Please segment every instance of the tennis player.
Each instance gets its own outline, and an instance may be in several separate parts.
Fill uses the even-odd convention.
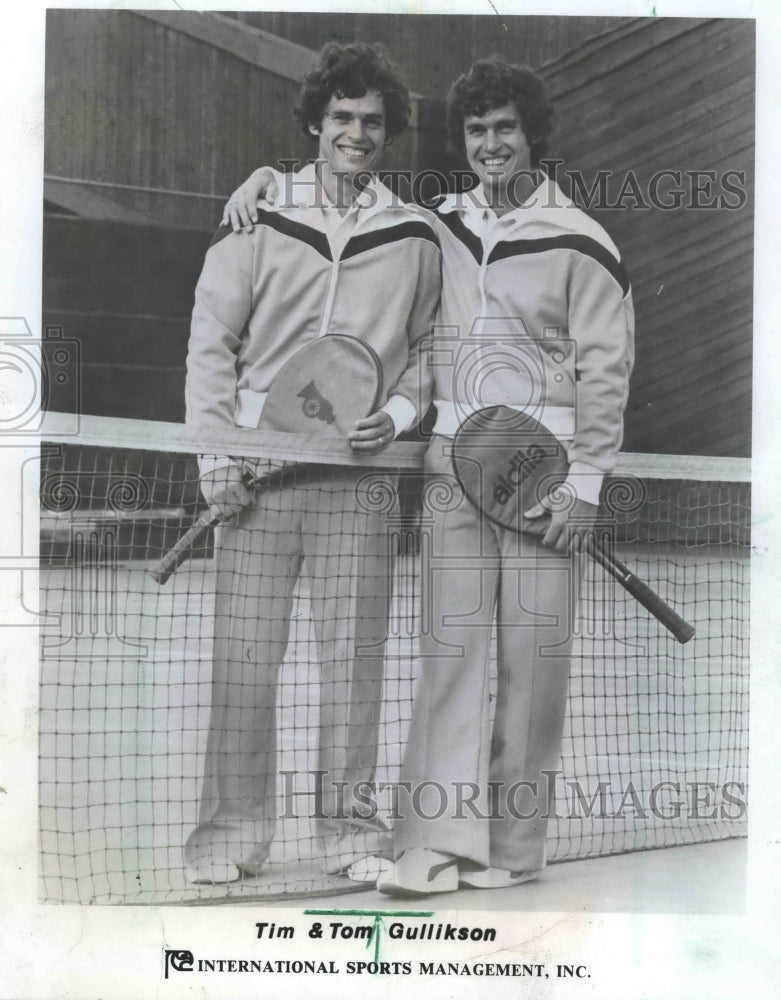
[[[296,113],[305,133],[318,141],[318,160],[292,176],[277,204],[265,206],[252,233],[221,228],[210,245],[196,291],[187,361],[187,422],[206,428],[258,427],[271,380],[300,347],[335,332],[367,343],[380,359],[383,388],[377,410],[356,423],[349,440],[354,451],[373,455],[418,421],[430,401],[431,377],[421,346],[430,329],[440,292],[440,250],[426,212],[403,206],[374,175],[386,144],[408,125],[409,94],[395,67],[376,46],[327,44],[302,87]],[[294,586],[303,568],[309,581],[320,668],[318,832],[326,873],[345,872],[356,859],[389,850],[389,834],[378,822],[362,821],[349,792],[373,778],[388,608],[385,517],[360,500],[357,484],[365,469],[321,468],[257,497],[244,483],[240,465],[228,459],[202,459],[200,487],[207,504],[237,515],[222,529],[218,547],[212,708],[199,824],[185,844],[186,874],[193,882],[228,882],[260,872],[275,832],[277,779],[275,711],[279,670],[287,647]]]
[[[459,887],[504,888],[535,879],[544,866],[547,823],[560,754],[570,663],[572,628],[580,581],[570,551],[594,524],[603,476],[612,469],[619,447],[633,356],[633,310],[630,286],[618,251],[604,229],[577,208],[542,169],[554,118],[542,80],[530,70],[495,58],[478,61],[452,86],[447,105],[450,143],[463,152],[479,182],[470,193],[442,196],[433,207],[442,250],[443,284],[433,348],[437,418],[425,465],[430,479],[456,492],[447,508],[432,510],[431,631],[421,636],[421,673],[402,771],[401,817],[394,826],[395,865],[377,883],[387,895],[412,896],[451,891]],[[459,493],[450,459],[450,442],[469,412],[498,403],[530,413],[564,442],[570,466],[564,507],[551,495],[526,512],[528,533],[520,534],[491,524]],[[257,197],[280,178],[263,169],[233,195],[227,210],[234,227],[251,222]],[[498,688],[492,711],[489,672],[491,633],[496,623]]]

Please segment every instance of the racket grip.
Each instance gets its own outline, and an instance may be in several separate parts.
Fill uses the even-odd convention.
[[[183,562],[188,558],[192,550],[211,527],[218,525],[224,518],[216,516],[210,511],[206,511],[178,540],[173,547],[148,569],[149,576],[159,585],[163,585]]]
[[[680,644],[684,644],[691,640],[695,634],[695,628],[680,616],[654,591],[604,548],[595,544],[590,544],[588,550],[592,557],[609,572],[634,599],[644,607],[667,628]]]

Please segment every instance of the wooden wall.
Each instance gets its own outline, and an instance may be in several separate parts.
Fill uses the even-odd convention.
[[[382,42],[402,68],[409,86],[430,99],[445,100],[451,82],[467,69],[475,59],[496,53],[515,62],[524,62],[535,67],[559,56],[591,37],[626,20],[608,17],[429,15],[402,15],[354,13],[308,13],[304,16],[287,12],[243,12],[230,15],[244,23],[273,33],[313,49],[318,49],[328,40]]]
[[[79,341],[81,360],[79,379],[72,378],[64,385],[50,382],[48,409],[70,412],[76,403],[81,413],[179,422],[184,420],[184,368],[194,290],[210,240],[208,233],[81,218],[51,217],[44,219],[43,326],[61,328],[62,337]],[[78,383],[77,398],[72,392]]]
[[[293,112],[301,78],[314,61],[315,53],[277,38],[284,51],[270,70],[261,64],[264,48],[274,51],[274,41],[221,15],[184,12],[49,9],[47,16],[44,171],[48,198],[76,214],[212,231],[219,221],[225,197],[255,166],[285,157],[305,161],[316,154],[316,144],[304,136]],[[387,169],[417,167],[426,137],[411,129],[392,144],[383,162]]]
[[[618,27],[567,56],[542,68],[559,113],[554,151],[564,159],[562,170],[577,169],[591,186],[598,170],[611,170],[607,199],[614,205],[631,170],[650,208],[639,208],[630,196],[620,208],[590,211],[612,235],[624,255],[633,283],[637,322],[637,358],[626,422],[626,450],[741,456],[750,454],[752,347],[754,110],[754,21],[738,20],[645,19]],[[739,208],[692,208],[692,198],[670,211],[654,207],[646,195],[655,173],[665,170],[679,171],[684,182],[688,171],[715,171],[714,195],[725,194],[719,180],[728,169],[745,174],[745,203]],[[670,183],[658,189],[669,201]],[[710,195],[698,199],[702,205],[713,201]],[[725,199],[736,205],[737,195]]]

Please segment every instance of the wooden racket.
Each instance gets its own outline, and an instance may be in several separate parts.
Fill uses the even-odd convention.
[[[382,393],[382,369],[380,359],[370,345],[349,336],[334,334],[324,336],[300,349],[283,365],[271,384],[262,412],[258,430],[281,431],[325,438],[346,437],[358,419],[369,416],[375,409]],[[222,514],[217,507],[210,507],[147,572],[159,585],[163,585],[199,544],[207,532],[236,514]],[[241,466],[245,484],[250,489],[273,488],[295,480],[296,461],[234,458]]]

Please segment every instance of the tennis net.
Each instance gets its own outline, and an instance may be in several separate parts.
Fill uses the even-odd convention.
[[[424,443],[397,443],[372,460],[355,461],[346,447],[247,431],[228,442],[175,425],[81,417],[76,435],[69,420],[48,414],[41,461],[41,597],[40,786],[41,899],[52,902],[113,903],[213,902],[317,895],[359,888],[340,873],[353,850],[385,850],[418,668],[421,592],[428,556],[425,484],[419,472]],[[589,560],[582,589],[561,765],[549,835],[549,858],[555,861],[746,835],[749,515],[748,463],[738,460],[625,455],[605,489],[619,556],[698,629],[694,640],[682,646]],[[236,454],[272,460],[284,474],[262,491],[262,516],[210,529],[167,583],[158,585],[147,570],[203,512],[197,456]],[[208,847],[232,851],[238,843],[246,855],[245,877],[229,884],[194,884],[185,877],[185,850],[192,866]],[[361,786],[363,824],[343,823],[351,808],[332,791]]]

